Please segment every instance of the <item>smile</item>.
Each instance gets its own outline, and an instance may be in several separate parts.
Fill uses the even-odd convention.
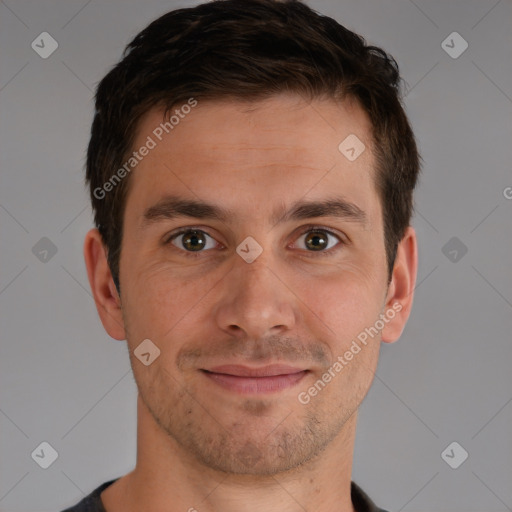
[[[260,368],[251,368],[235,365],[226,365],[213,368],[208,370],[202,369],[202,373],[209,379],[225,389],[241,394],[260,394],[278,392],[292,387],[305,377],[309,371],[282,365],[272,365]]]

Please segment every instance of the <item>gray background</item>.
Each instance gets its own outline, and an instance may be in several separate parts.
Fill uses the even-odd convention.
[[[512,147],[512,2],[504,0],[385,0],[310,0],[308,4],[389,51],[397,60],[409,88],[405,102],[424,160],[413,223],[419,238],[418,284],[412,316],[399,342],[382,346],[380,368],[360,414],[353,477],[379,505],[393,511],[512,511],[512,371],[512,314],[511,230],[512,208]],[[0,510],[5,511],[50,511],[69,506],[103,482],[129,472],[135,463],[136,391],[124,342],[114,341],[103,331],[90,293],[82,253],[83,236],[93,223],[83,179],[84,156],[93,112],[92,97],[96,83],[119,58],[126,43],[150,21],[174,7],[196,4],[188,1],[0,0],[0,60],[1,158],[0,221],[2,230],[0,292],[2,319],[0,391]],[[58,451],[58,459],[45,471],[30,456],[42,441],[47,441]],[[45,30],[57,40],[59,47],[48,59],[42,59],[30,45]],[[458,469],[451,469],[440,454],[454,440],[470,454]],[[451,58],[441,44],[455,30],[470,44],[458,58]],[[49,238],[58,252],[42,253],[48,242],[40,239]],[[461,41],[448,41],[457,51]]]

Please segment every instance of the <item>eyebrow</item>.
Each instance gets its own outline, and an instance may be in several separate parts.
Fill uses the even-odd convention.
[[[142,216],[141,229],[160,221],[186,217],[191,218],[216,220],[226,223],[237,216],[234,211],[221,206],[201,201],[183,198],[177,196],[169,195],[164,197],[155,204],[145,209]],[[294,203],[287,209],[285,205],[280,205],[273,213],[270,220],[272,225],[279,224],[290,221],[294,221],[317,217],[334,217],[361,224],[364,228],[368,221],[366,213],[359,207],[341,197],[336,197],[318,201],[310,201],[300,200]]]

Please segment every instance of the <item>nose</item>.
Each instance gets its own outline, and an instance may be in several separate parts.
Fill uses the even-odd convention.
[[[215,310],[215,319],[220,329],[235,337],[254,339],[262,339],[267,336],[281,334],[293,329],[296,324],[298,315],[297,298],[286,285],[284,280],[275,269],[271,269],[266,258],[261,256],[250,264],[240,258],[222,282],[222,293]]]

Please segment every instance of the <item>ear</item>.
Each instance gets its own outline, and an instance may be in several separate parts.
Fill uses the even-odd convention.
[[[410,314],[413,301],[414,290],[417,274],[417,245],[416,234],[411,225],[406,230],[404,236],[398,246],[391,281],[389,285],[384,309],[384,313],[388,319],[382,331],[382,342],[391,343],[399,339],[402,333]]]
[[[126,339],[126,335],[122,316],[121,301],[114,283],[108,263],[107,256],[107,250],[98,229],[91,229],[86,235],[83,248],[85,261],[90,285],[99,315],[104,328],[111,337],[118,340],[122,340]]]

